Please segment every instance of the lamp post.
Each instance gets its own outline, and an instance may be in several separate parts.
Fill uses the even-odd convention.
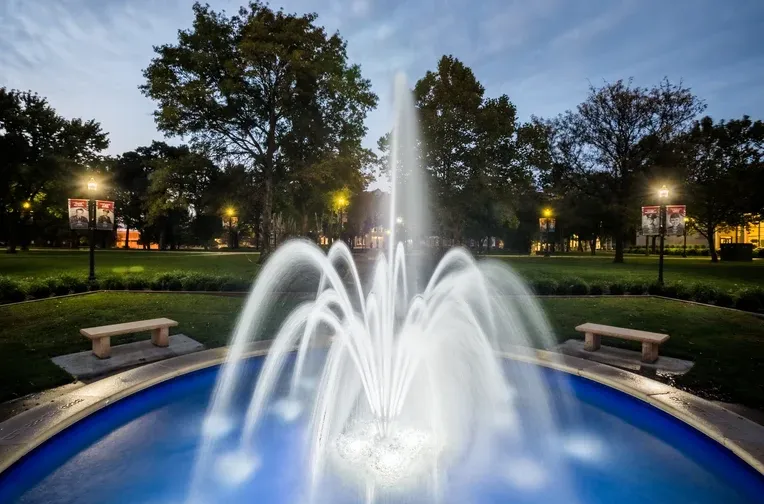
[[[542,212],[545,218],[546,236],[546,247],[544,256],[546,257],[550,256],[550,221],[553,214],[551,208],[547,208]]]
[[[343,194],[338,194],[335,198],[335,205],[337,209],[338,213],[338,236],[341,240],[343,209],[347,206],[348,202],[347,198]]]
[[[95,279],[94,251],[95,225],[95,201],[93,198],[97,189],[97,184],[94,178],[91,177],[87,184],[87,186],[89,197],[88,201],[89,219],[89,281],[94,281]]]
[[[663,286],[664,282],[663,273],[664,269],[664,242],[666,230],[666,199],[668,198],[669,192],[668,188],[664,184],[659,191],[660,207],[660,239],[659,262],[659,268],[658,283]]]
[[[682,257],[685,258],[687,257],[686,253],[687,245],[687,227],[689,222],[689,218],[685,217],[684,219],[683,236],[683,250]]]
[[[235,209],[232,207],[228,207],[226,210],[226,215],[228,216],[229,232],[229,248],[233,249],[234,247],[233,221],[233,217],[235,216]]]

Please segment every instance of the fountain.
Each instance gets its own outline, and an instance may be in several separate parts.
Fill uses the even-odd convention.
[[[442,258],[422,290],[407,275],[407,255],[403,242],[396,242],[396,221],[406,223],[410,236],[421,236],[426,228],[422,195],[426,193],[416,161],[416,125],[411,98],[403,78],[396,79],[396,119],[393,131],[390,167],[392,190],[389,218],[390,239],[387,255],[379,254],[367,294],[364,289],[349,248],[339,241],[325,254],[309,241],[294,241],[284,244],[263,268],[244,309],[232,340],[230,357],[221,372],[208,413],[190,495],[199,495],[202,483],[219,466],[243,481],[262,461],[255,437],[263,418],[276,412],[284,422],[293,422],[303,415],[308,416],[305,458],[308,473],[305,501],[328,500],[332,485],[322,484],[338,477],[372,501],[389,493],[400,494],[401,489],[436,500],[443,493],[451,469],[466,458],[487,465],[491,459],[488,440],[495,435],[510,437],[520,452],[524,434],[514,404],[517,383],[509,383],[497,351],[508,346],[526,348],[551,342],[549,329],[541,312],[520,279],[506,267],[494,262],[477,263],[465,249],[452,249]],[[237,444],[232,453],[219,454],[215,441],[226,431],[220,425],[231,425],[233,392],[242,386],[239,370],[242,355],[268,313],[267,302],[287,277],[312,271],[319,273],[316,298],[299,306],[289,315],[276,335],[257,381],[253,385]],[[543,382],[536,368],[526,367],[521,375],[523,387],[529,388],[536,399],[531,405],[536,432],[551,440],[556,433]],[[540,451],[537,467],[554,468],[555,453]],[[316,348],[325,348],[308,372],[306,365],[309,355],[317,356]],[[406,189],[399,198],[398,170],[404,173]],[[296,348],[296,360],[286,367],[287,358]],[[555,479],[564,481],[561,469]],[[421,263],[412,269],[421,272]],[[278,387],[286,379],[288,387]]]
[[[154,503],[267,502],[276,504],[435,503],[569,503],[596,504],[760,502],[764,491],[764,458],[759,454],[762,429],[723,409],[663,385],[615,369],[570,358],[562,362],[548,352],[534,352],[555,343],[544,314],[524,283],[503,263],[475,260],[464,249],[450,249],[432,270],[420,244],[428,229],[423,175],[416,162],[417,135],[413,104],[403,78],[396,81],[396,112],[390,164],[392,188],[387,252],[378,256],[364,282],[348,247],[337,243],[327,253],[305,241],[290,241],[277,250],[260,272],[240,314],[224,363],[217,349],[149,365],[86,386],[0,424],[0,502],[38,503]],[[313,283],[316,294],[289,308],[279,329],[270,326],[282,310],[279,294],[294,281]],[[406,229],[402,239],[395,238],[401,225]]]

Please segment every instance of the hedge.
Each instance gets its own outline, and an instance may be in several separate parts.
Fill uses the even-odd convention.
[[[233,291],[244,292],[249,290],[250,282],[231,276],[176,271],[152,276],[135,275],[119,276],[103,276],[92,282],[70,275],[61,275],[44,279],[24,281],[0,275],[0,303],[9,303],[96,290],[198,291],[202,292]],[[547,278],[531,281],[531,288],[537,295],[569,295],[574,296],[589,295],[642,295],[647,294],[692,301],[724,307],[734,307],[744,311],[764,313],[764,288],[750,288],[734,293],[724,291],[714,286],[700,283],[688,284],[678,282],[661,285],[654,283],[648,285],[638,281],[627,283],[615,281],[604,284],[595,283],[589,284],[579,278],[572,277],[556,280]]]

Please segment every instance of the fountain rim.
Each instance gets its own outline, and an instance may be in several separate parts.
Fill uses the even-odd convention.
[[[549,368],[588,379],[621,392],[655,407],[697,430],[724,446],[764,476],[764,427],[717,404],[643,376],[610,366],[576,357],[563,355],[544,350],[523,349],[517,352],[502,352],[498,354],[503,358],[516,360]],[[193,372],[223,364],[227,358],[228,346],[185,355],[149,364],[107,377],[64,394],[49,402],[30,409],[0,423],[0,474],[48,440],[79,421],[119,400],[164,382]],[[244,355],[245,359],[267,355],[272,339],[251,343]]]

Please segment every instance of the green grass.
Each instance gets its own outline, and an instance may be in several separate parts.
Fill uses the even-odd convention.
[[[608,256],[565,256],[545,258],[541,256],[514,256],[501,258],[513,267],[517,272],[528,280],[551,279],[559,279],[565,277],[578,277],[589,283],[628,282],[640,281],[647,284],[657,281],[658,271],[658,256],[627,256],[623,264],[613,264],[613,255]],[[758,260],[751,262],[729,262],[711,263],[708,257],[684,258],[671,256],[665,258],[664,271],[664,278],[667,283],[682,282],[687,284],[704,283],[732,292],[736,292],[745,288],[761,287],[764,283],[764,261]]]
[[[96,250],[95,255],[96,275],[144,274],[149,275],[171,271],[183,270],[189,272],[200,272],[219,275],[226,274],[246,279],[252,279],[258,270],[259,253],[255,252],[240,253],[220,252],[183,251]],[[72,274],[86,279],[89,269],[89,255],[86,249],[79,250],[32,250],[15,254],[0,254],[0,274],[15,278],[48,277],[63,274]]]
[[[244,298],[203,295],[173,294],[144,294],[111,292],[75,297],[59,298],[17,305],[0,306],[0,402],[69,382],[70,378],[49,361],[52,356],[90,349],[90,342],[78,334],[79,328],[165,315],[181,322],[175,332],[182,332],[211,347],[224,345],[228,341]],[[671,382],[676,386],[708,398],[732,401],[764,409],[764,320],[744,313],[651,298],[557,298],[541,300],[560,341],[581,336],[572,329],[579,324],[588,321],[670,333],[671,339],[662,347],[661,354],[695,360],[696,364],[690,373]],[[277,305],[270,328],[274,327],[294,302],[282,302]],[[112,344],[121,344],[145,336],[115,338]],[[264,337],[273,333],[267,329],[259,336]],[[616,340],[606,340],[609,345]]]

